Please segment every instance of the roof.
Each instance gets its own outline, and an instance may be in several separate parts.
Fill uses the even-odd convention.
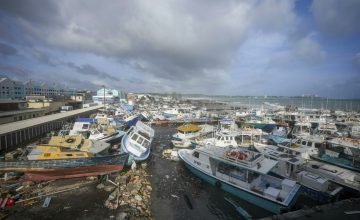
[[[55,120],[59,120],[72,116],[88,112],[102,108],[102,106],[94,106],[92,107],[86,108],[60,113],[50,115],[24,120],[6,124],[0,125],[0,135],[1,135],[19,130],[34,126],[41,124],[47,123]]]
[[[0,112],[0,117],[12,116],[15,115],[28,113],[37,112],[41,112],[45,110],[43,109],[25,109],[23,110],[18,110],[10,111],[6,111]]]
[[[24,103],[27,101],[19,100],[5,99],[0,99],[0,104],[13,103]]]
[[[196,132],[202,129],[197,125],[193,124],[187,124],[185,125],[184,125],[177,127],[177,130],[184,132]]]

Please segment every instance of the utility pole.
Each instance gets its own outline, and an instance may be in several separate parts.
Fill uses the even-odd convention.
[[[105,107],[105,102],[106,104],[105,99],[105,85],[102,86],[104,90],[103,92],[104,96],[103,98],[104,110],[104,112],[106,108]]]

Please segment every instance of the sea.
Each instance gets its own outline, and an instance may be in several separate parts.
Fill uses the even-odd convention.
[[[265,103],[269,103],[277,105],[285,106],[289,105],[307,109],[325,109],[334,110],[351,111],[360,112],[360,99],[335,99],[319,97],[309,96],[298,96],[294,97],[278,96],[199,96],[197,97],[191,97],[198,99],[205,99],[214,101],[219,102],[225,102],[232,106],[236,106],[252,108],[257,108],[261,107]]]

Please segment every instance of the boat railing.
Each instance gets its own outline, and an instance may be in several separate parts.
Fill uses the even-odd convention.
[[[259,166],[260,162],[264,159],[264,155],[263,155],[259,153],[252,154],[248,154],[247,157],[251,157],[248,159],[244,158],[240,159],[239,157],[235,156],[227,155],[227,151],[219,148],[211,148],[210,150],[211,154],[224,160],[238,165],[247,167],[251,168],[257,166]],[[240,153],[244,153],[247,151],[243,152],[239,151]],[[209,154],[209,151],[205,152]]]

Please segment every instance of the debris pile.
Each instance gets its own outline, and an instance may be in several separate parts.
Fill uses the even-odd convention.
[[[45,197],[49,197],[48,202],[49,204],[52,196],[60,193],[67,192],[73,190],[79,189],[84,186],[88,185],[97,181],[97,177],[87,177],[89,178],[76,180],[66,184],[62,185],[54,180],[37,183],[29,181],[23,182],[19,182],[12,184],[1,185],[0,190],[0,204],[2,209],[7,207],[9,208],[15,206],[28,206],[43,201]],[[6,211],[5,209],[1,211]]]
[[[150,203],[150,196],[152,189],[150,185],[146,168],[148,164],[142,163],[140,167],[132,166],[132,169],[130,169],[126,172],[122,172],[116,177],[114,181],[108,179],[106,184],[101,183],[97,185],[97,189],[111,192],[108,197],[104,204],[106,208],[113,209],[118,209],[122,213],[123,217],[130,216],[135,219],[142,218],[151,218]],[[107,184],[110,183],[111,185]]]
[[[166,149],[162,151],[162,158],[163,158],[175,161],[179,161],[178,153],[178,149],[176,148],[172,149]]]

